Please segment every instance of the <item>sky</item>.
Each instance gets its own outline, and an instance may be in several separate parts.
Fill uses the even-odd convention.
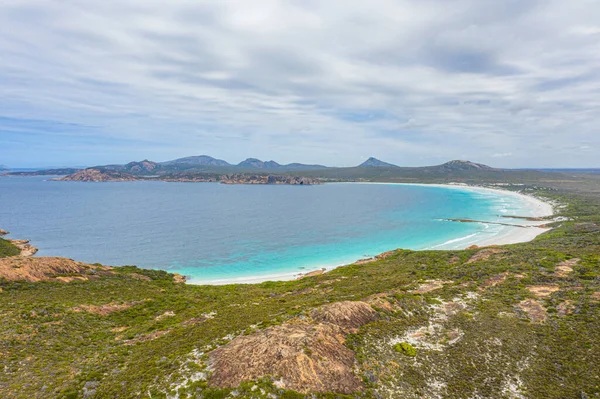
[[[250,156],[282,163],[297,162],[342,166],[356,165],[371,156],[403,166],[435,165],[453,159],[466,159],[499,167],[600,167],[600,0],[326,0],[159,0],[3,0],[0,4],[0,163],[12,167],[85,166],[146,159],[162,161],[203,153],[235,163]]]

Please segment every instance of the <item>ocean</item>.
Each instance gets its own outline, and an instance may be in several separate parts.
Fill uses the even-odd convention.
[[[461,249],[501,233],[506,227],[491,224],[450,222],[443,219],[462,218],[489,221],[507,221],[501,215],[528,215],[531,205],[517,196],[489,191],[433,186],[387,184],[336,183],[311,186],[262,185],[225,185],[214,183],[120,182],[90,183],[49,181],[49,176],[37,177],[0,177],[0,227],[11,232],[11,238],[30,239],[40,250],[37,256],[62,256],[85,262],[112,265],[136,265],[143,268],[161,269],[186,275],[190,283],[214,283],[291,278],[299,273],[346,264],[393,249]]]

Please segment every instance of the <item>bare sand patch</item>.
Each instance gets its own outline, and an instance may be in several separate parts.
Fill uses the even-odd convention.
[[[541,323],[545,321],[547,317],[547,312],[545,308],[536,300],[532,299],[527,299],[520,302],[517,306],[517,308],[526,313],[530,320],[535,323]]]
[[[555,268],[554,276],[561,278],[567,278],[572,271],[574,266],[577,265],[580,260],[579,258],[575,258],[567,260],[566,260],[558,264]]]
[[[527,286],[527,289],[534,295],[539,298],[547,297],[551,295],[551,294],[560,290],[560,288],[558,285],[550,284],[548,285],[543,285]]]
[[[421,294],[430,292],[439,289],[443,288],[444,285],[453,283],[453,281],[433,280],[428,280],[420,285],[417,289],[409,291],[409,293],[416,294]]]

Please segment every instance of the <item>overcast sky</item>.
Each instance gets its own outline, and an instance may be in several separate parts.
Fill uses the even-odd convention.
[[[212,1],[190,0],[1,0],[0,5],[0,164],[16,167],[91,165],[147,159],[159,161],[204,153],[236,163],[249,156],[283,163],[298,162],[344,166],[357,164],[372,156],[400,165],[432,165],[452,159],[467,159],[500,167],[600,167],[600,0],[412,0],[274,0]]]

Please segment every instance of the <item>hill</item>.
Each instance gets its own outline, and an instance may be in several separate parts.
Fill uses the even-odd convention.
[[[372,157],[370,157],[370,158],[358,166],[359,167],[397,167],[397,166],[380,160]]]
[[[159,163],[164,166],[177,165],[192,165],[215,166],[231,166],[231,164],[223,160],[214,158],[206,155],[202,155],[198,156],[194,156],[186,157]]]

